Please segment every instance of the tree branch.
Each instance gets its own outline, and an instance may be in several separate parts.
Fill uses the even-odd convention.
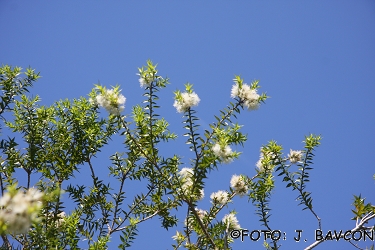
[[[353,232],[363,230],[365,230],[366,229],[362,226],[366,223],[372,219],[375,218],[375,214],[372,212],[363,217],[359,223],[357,223],[356,227],[349,231]],[[324,242],[324,238],[323,240],[317,241],[316,241],[312,244],[304,249],[305,250],[310,250],[314,248],[320,244],[320,243]],[[334,236],[333,238],[335,239],[336,237]]]

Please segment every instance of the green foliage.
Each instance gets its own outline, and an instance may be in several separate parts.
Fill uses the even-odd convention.
[[[362,198],[360,194],[359,196],[354,195],[354,201],[352,205],[355,207],[355,210],[352,210],[355,216],[351,219],[356,220],[364,218],[362,217],[370,213],[375,213],[375,206],[374,206],[370,203],[365,204],[365,198]]]
[[[245,105],[244,97],[237,97],[214,116],[215,120],[204,132],[200,129],[198,113],[193,104],[183,109],[182,126],[187,130],[183,135],[193,156],[187,163],[182,161],[183,157],[172,152],[162,156],[159,149],[162,145],[176,139],[177,135],[169,130],[169,123],[157,113],[160,107],[158,93],[168,86],[169,79],[158,74],[157,66],[148,60],[146,65],[138,69],[139,81],[144,90],[144,100],[142,105],[136,105],[131,109],[132,115],[128,117],[113,113],[105,117],[100,113],[99,95],[114,106],[118,105],[119,85],[110,90],[98,83],[86,98],[56,101],[52,106],[40,106],[40,96],[30,97],[24,95],[40,75],[30,68],[23,72],[17,67],[4,66],[0,68],[0,85],[2,92],[0,104],[0,113],[5,125],[13,132],[14,137],[2,138],[0,142],[1,157],[0,188],[2,193],[7,190],[12,193],[35,186],[39,190],[44,192],[43,207],[27,234],[12,235],[7,232],[7,221],[0,217],[0,229],[5,249],[82,249],[82,241],[87,249],[107,249],[112,238],[120,237],[119,249],[130,248],[136,239],[140,225],[155,217],[159,218],[161,227],[168,230],[176,226],[179,219],[176,215],[177,209],[186,210],[185,227],[176,234],[173,248],[200,249],[231,249],[232,239],[229,235],[234,226],[217,218],[218,214],[232,202],[238,191],[233,185],[223,192],[227,197],[220,202],[216,198],[207,211],[200,210],[197,205],[211,172],[219,170],[222,163],[229,163],[240,156],[241,152],[231,150],[231,145],[243,146],[248,136],[240,131],[242,126],[235,121]],[[274,141],[262,146],[256,174],[252,177],[241,175],[248,198],[254,206],[261,225],[271,231],[271,210],[270,204],[277,176],[281,177],[287,187],[298,193],[297,199],[304,210],[309,210],[317,219],[321,229],[320,220],[313,208],[311,192],[306,191],[312,168],[314,151],[320,144],[321,137],[312,134],[305,137],[301,158],[297,162],[289,156],[283,157],[282,146]],[[123,137],[123,148],[109,156],[108,176],[99,175],[93,159],[115,134]],[[354,219],[364,219],[375,212],[373,205],[365,203],[361,196],[354,196]],[[186,83],[184,95],[180,90],[175,91],[175,100],[184,103],[187,94],[194,95],[193,84]],[[75,183],[74,178],[82,176],[85,171],[91,183],[86,186]],[[280,249],[277,241],[264,241],[265,249]],[[256,104],[264,103],[269,96],[264,93],[257,95]],[[246,88],[253,92],[260,88],[259,81],[254,81]],[[141,182],[145,188],[130,192],[129,186]],[[23,184],[14,177],[20,172],[25,173],[27,177]],[[245,84],[241,77],[235,76],[234,82],[241,89]],[[187,171],[192,176],[184,177],[181,168],[191,164]],[[11,111],[11,120],[4,117],[4,111]],[[232,210],[231,215],[235,216],[236,211]],[[0,212],[6,208],[0,206]],[[74,207],[68,208],[72,203]]]
[[[109,241],[109,236],[103,236],[98,239],[98,241],[94,242],[91,246],[90,244],[89,250],[103,250],[107,249],[107,244]]]
[[[0,104],[0,115],[2,115],[5,110],[10,110],[11,108],[9,105],[13,102],[14,98],[28,91],[28,87],[32,86],[35,81],[40,77],[39,73],[35,73],[34,69],[27,68],[25,72],[21,72],[22,68],[18,67],[12,67],[8,65],[3,65],[0,69],[0,86],[2,93]],[[21,74],[25,74],[26,78],[21,78]]]

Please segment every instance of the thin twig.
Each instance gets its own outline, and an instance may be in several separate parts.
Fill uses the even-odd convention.
[[[0,180],[1,194],[3,197],[4,193],[3,178],[1,172],[0,175]]]
[[[187,243],[191,244],[190,243],[191,241],[190,238],[190,233],[189,226],[189,222],[187,219],[186,224],[186,229],[187,239]],[[188,207],[187,212],[186,218],[188,218],[189,212],[190,209]]]
[[[141,199],[140,199],[138,203],[131,207],[131,208],[124,218],[122,223],[119,224],[116,229],[113,229],[111,233],[118,231],[120,231],[119,227],[127,220],[134,209],[143,201],[149,196],[154,189],[155,188],[151,188],[145,196]],[[123,229],[122,227],[121,229]]]
[[[6,235],[1,235],[2,238],[4,243],[3,242],[3,246],[7,247],[7,249],[11,250],[12,248],[12,246],[9,241]]]
[[[304,201],[307,208],[311,211],[318,221],[318,225],[320,230],[322,229],[321,223],[321,219],[320,218],[315,212],[312,207],[313,206],[309,207],[307,201],[303,195],[304,184],[304,180],[303,175],[304,177],[305,167],[307,167],[308,166],[307,161],[307,155],[311,153],[312,150],[310,149],[306,152],[306,156],[304,160],[301,176],[302,177],[301,180],[299,187],[299,189],[297,185],[297,189],[300,193],[300,194]]]
[[[162,172],[155,159],[150,159],[148,155],[145,153],[143,149],[138,143],[131,135],[129,129],[126,125],[124,121],[122,121],[124,127],[129,137],[135,144],[145,158],[151,163],[152,163],[159,172],[161,175],[162,173]],[[181,199],[184,200],[188,205],[190,209],[193,213],[197,219],[200,226],[203,231],[210,242],[215,249],[216,247],[216,245],[210,236],[207,231],[204,227],[202,222],[199,217],[199,216],[195,210],[195,208],[188,200],[183,193]],[[168,183],[171,187],[172,185],[172,184],[168,178],[167,180]]]
[[[158,214],[160,212],[159,210],[150,215],[136,222],[135,225],[150,219]],[[126,229],[126,225],[125,227],[119,228],[113,231],[120,231]]]
[[[111,227],[112,228],[113,228],[116,220],[117,214],[119,203],[119,195],[121,194],[124,184],[124,182],[128,173],[129,173],[130,169],[127,169],[129,170],[125,172],[127,173],[122,172],[123,176],[122,175],[121,183],[118,195],[116,200],[116,204],[114,210],[113,221]],[[110,229],[108,233],[110,234]]]
[[[105,210],[102,205],[100,201],[99,204],[102,213],[103,219],[104,217],[106,221],[105,223],[107,226],[108,230],[110,230],[110,226],[107,217],[108,219],[108,215],[105,212]],[[90,157],[88,157],[86,161],[88,163],[92,174],[93,180],[96,178],[95,173],[93,167],[91,163]],[[99,235],[101,235],[104,224],[102,224],[101,227]],[[100,190],[96,184],[96,181],[94,181],[94,185],[97,190]]]
[[[242,104],[242,101],[240,101],[234,106],[236,107],[231,108],[225,116],[221,119],[213,130],[211,134],[208,137],[204,143],[202,144],[200,153],[199,154],[200,158],[203,154],[203,150],[204,148],[208,143],[209,141],[212,137],[215,131],[215,129],[219,127],[219,125],[223,124],[224,121],[229,117],[230,117],[233,112],[236,108]]]
[[[194,150],[196,157],[196,164],[198,163],[200,156],[198,153],[197,147],[196,146],[197,142],[195,140],[194,136],[193,123],[191,119],[191,108],[189,108],[188,111],[188,116],[189,120],[188,118],[189,124],[189,131],[191,135],[192,142],[194,149]]]
[[[370,220],[374,218],[375,218],[375,214],[371,212],[370,213],[363,217],[359,223],[357,223],[356,227],[349,231],[353,232],[361,230],[364,230],[362,226]],[[304,249],[305,250],[310,250],[312,249],[321,243],[324,242],[324,239],[323,239],[319,241],[316,241],[312,244]],[[332,238],[334,239],[337,237],[335,236]]]

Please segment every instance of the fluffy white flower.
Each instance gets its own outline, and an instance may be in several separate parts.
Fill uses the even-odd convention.
[[[248,109],[249,110],[255,110],[259,108],[259,103],[258,101],[260,96],[257,94],[257,90],[255,89],[251,89],[250,85],[244,84],[243,83],[242,88],[239,88],[238,84],[234,84],[232,87],[231,92],[231,96],[232,98],[239,97],[240,99]]]
[[[220,190],[217,192],[212,193],[210,197],[213,203],[218,203],[222,205],[226,204],[228,202],[229,198],[229,194],[225,191]]]
[[[0,213],[0,220],[4,221],[6,223],[7,227],[7,231],[14,234],[20,234],[27,233],[31,226],[32,221],[30,215],[29,216],[26,212],[24,213],[16,213],[12,211],[7,211],[1,210]]]
[[[212,148],[213,153],[217,156],[219,157],[221,154],[221,148],[219,144],[217,142]]]
[[[258,168],[260,172],[264,171],[264,169],[263,165],[261,161],[263,159],[259,159],[256,163],[256,167]]]
[[[222,147],[217,143],[212,147],[212,150],[215,156],[219,157],[218,158],[225,163],[229,163],[230,162],[233,160],[231,156],[232,156],[232,150],[229,145]]]
[[[256,165],[260,172],[264,171],[264,166],[262,162],[264,158],[264,155],[262,151],[261,152],[259,158],[259,159],[256,164]]]
[[[208,212],[207,214],[207,211],[201,209],[195,208],[196,211],[198,215],[201,220],[206,216],[207,216]]]
[[[144,88],[145,87],[150,86],[150,85],[154,79],[154,77],[149,73],[145,73],[144,75],[138,74],[136,75],[140,76],[138,80],[140,84],[140,87]]]
[[[205,196],[204,191],[203,189],[198,190],[200,191],[200,192],[199,196],[195,197],[198,199],[196,200],[202,200],[204,197]]]
[[[16,234],[26,233],[31,226],[32,221],[36,219],[38,211],[41,207],[41,200],[44,194],[34,188],[30,188],[26,193],[20,191],[12,197],[8,192],[0,200],[0,206],[4,208],[0,210],[0,220],[6,224],[6,228],[8,232]]]
[[[194,174],[194,172],[192,168],[188,168],[184,167],[186,168],[182,168],[179,173],[180,176],[184,178],[191,178]]]
[[[95,105],[96,106],[97,105],[96,98],[95,99],[95,100],[91,98],[89,98],[89,102],[91,105]]]
[[[56,229],[57,228],[61,227],[61,226],[64,222],[65,221],[66,213],[62,211],[63,212],[58,213],[56,217],[58,219],[55,222]],[[49,212],[45,215],[47,219],[47,220],[51,220],[54,219],[54,214],[53,212]]]
[[[241,228],[239,223],[235,215],[236,214],[231,213],[226,215],[225,215],[222,220],[222,222],[228,227],[226,228],[233,229],[239,229]]]
[[[191,93],[190,93],[185,92],[181,94],[181,98],[180,100],[176,99],[173,105],[177,110],[180,113],[186,112],[188,109],[194,106],[197,106],[200,101],[200,99],[196,93],[195,92]]]
[[[142,88],[148,85],[147,81],[142,77],[140,77],[139,80],[140,85]]]
[[[193,169],[189,168],[184,168],[180,170],[179,174],[182,184],[181,189],[182,187],[183,192],[188,195],[192,192],[193,186],[193,181],[192,176],[193,178],[194,173]],[[202,189],[201,188],[199,196],[194,197],[198,200],[200,200],[204,198],[204,190]]]
[[[109,105],[109,101],[102,95],[100,94],[96,96],[96,103],[101,106],[105,106]]]
[[[12,198],[10,194],[8,193],[6,193],[2,196],[4,197],[1,197],[0,202],[0,207],[2,207],[7,206],[7,205],[11,200]]]
[[[103,107],[111,114],[118,114],[122,112],[124,110],[125,106],[124,106],[126,99],[122,94],[118,93],[115,92],[114,89],[104,89],[104,93],[97,95],[95,100],[97,104]]]
[[[194,173],[193,169],[189,168],[182,168],[179,173],[182,183],[182,188],[185,190],[190,188],[193,184],[192,178],[194,174]]]
[[[184,221],[184,225],[189,227],[189,229],[192,229],[192,224],[193,224],[195,220],[196,222],[196,217],[193,215],[189,215]],[[208,215],[207,211],[201,209],[195,208],[195,210],[197,213],[200,220],[203,220],[204,217]]]
[[[256,164],[256,165],[259,170],[260,171],[264,171],[265,169],[265,167],[263,163],[262,162],[265,157],[264,152],[262,147],[261,150],[260,157],[259,159]],[[276,159],[276,155],[274,153],[270,152],[268,152],[267,155],[266,155],[269,160],[274,160]]]
[[[302,157],[302,151],[295,151],[291,149],[290,150],[290,154],[289,152],[288,157],[291,163],[294,164],[300,161],[301,161]]]
[[[233,175],[230,182],[232,189],[234,189],[235,192],[241,196],[242,196],[247,193],[248,189],[248,188],[245,183],[242,176],[234,175]]]
[[[234,84],[232,87],[231,92],[231,97],[234,98],[238,97],[240,93],[240,90],[238,84]]]
[[[27,201],[31,203],[33,202],[40,201],[42,198],[44,194],[38,190],[34,188],[29,188],[25,196],[24,196]]]
[[[58,214],[57,217],[59,218],[56,223],[56,226],[59,227],[63,224],[65,220],[66,214],[65,212],[62,212]]]

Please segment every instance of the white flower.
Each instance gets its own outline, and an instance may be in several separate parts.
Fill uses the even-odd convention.
[[[193,180],[194,170],[190,168],[184,168],[180,170],[179,175],[182,183],[181,187],[184,193],[187,195],[191,194],[193,187]],[[204,198],[204,190],[202,189],[201,188],[199,196],[194,197],[198,200],[200,200]]]
[[[240,92],[240,90],[238,84],[234,84],[232,87],[231,92],[231,97],[234,98],[239,96]]]
[[[213,203],[218,203],[222,205],[226,204],[228,202],[229,198],[229,194],[225,191],[220,190],[220,191],[212,193],[210,197],[211,198]]]
[[[97,104],[96,99],[89,98],[89,103],[92,105],[96,106]]]
[[[60,226],[64,223],[66,215],[66,214],[63,210],[62,212],[58,213],[56,217],[58,219],[55,222],[56,229],[57,228],[62,227]],[[54,212],[49,212],[45,215],[47,219],[47,220],[51,220],[54,219]]]
[[[109,104],[108,100],[102,95],[100,94],[96,96],[96,100],[95,100],[97,104],[101,106],[105,106],[109,105]]]
[[[264,158],[264,155],[262,151],[262,149],[261,147],[261,152],[259,158],[259,159],[256,164],[256,165],[260,172],[264,171],[264,166],[262,162]]]
[[[28,199],[23,193],[19,192],[13,197],[11,202],[7,207],[7,208],[12,210],[12,214],[13,213],[17,215],[22,214],[28,209],[29,205]]]
[[[2,198],[1,196],[0,203],[0,207],[7,206],[9,202],[10,202],[12,198],[10,194],[9,193],[5,193],[3,196]]]
[[[256,164],[257,167],[261,172],[265,170],[264,162],[263,164],[262,161],[263,161],[265,157],[263,148],[259,149],[261,150],[260,157]],[[266,158],[269,160],[274,160],[276,159],[276,155],[272,152],[267,152]]]
[[[245,183],[242,176],[234,175],[233,175],[230,182],[232,189],[234,189],[235,192],[241,196],[242,196],[247,193],[248,189],[248,188]]]
[[[194,174],[194,172],[192,168],[188,168],[184,167],[186,168],[182,168],[179,173],[180,176],[184,178],[191,178]]]
[[[230,156],[232,156],[232,150],[229,145],[224,145],[226,146],[222,147],[217,143],[212,147],[212,150],[215,156],[216,156],[222,161],[225,163],[228,163],[232,161],[234,159]]]
[[[141,77],[140,76],[139,81],[140,85],[142,88],[148,85],[147,81],[143,78]]]
[[[233,213],[232,213],[225,215],[222,220],[223,223],[226,224],[227,228],[230,229],[239,229],[241,228],[238,221],[236,217]]]
[[[193,185],[193,181],[192,178],[194,174],[194,173],[193,169],[189,168],[182,168],[179,173],[182,183],[182,187],[184,190],[188,189]]]
[[[95,100],[97,104],[103,107],[111,114],[118,114],[122,112],[124,110],[125,106],[124,106],[126,99],[124,96],[113,89],[107,90],[108,89],[103,89],[103,93],[100,94],[96,96],[96,100]]]
[[[34,188],[29,188],[25,196],[25,199],[29,202],[33,202],[40,201],[42,198],[44,194],[38,190]]]
[[[264,169],[263,165],[261,161],[262,161],[262,158],[261,158],[257,161],[256,166],[259,170],[260,172],[264,171]]]
[[[177,110],[180,113],[185,112],[190,108],[194,106],[197,106],[200,101],[200,99],[196,93],[195,92],[191,93],[189,93],[185,92],[181,94],[181,99],[176,99],[173,105]]]
[[[200,192],[199,196],[195,197],[198,199],[196,200],[202,200],[204,197],[205,196],[204,191],[203,189],[198,190],[200,191]]]
[[[196,211],[198,215],[201,220],[206,216],[207,216],[208,212],[207,214],[207,211],[201,209],[195,208]]]
[[[56,221],[56,226],[59,227],[62,225],[62,222],[63,224],[66,216],[66,213],[64,212],[62,212],[58,214],[57,217],[59,218],[57,222]]]
[[[190,230],[192,228],[191,224],[192,225],[194,219],[192,219],[194,218],[190,216],[184,219],[184,224],[186,227],[187,225]]]
[[[221,154],[221,148],[219,144],[217,142],[212,148],[214,154],[219,157]]]
[[[145,88],[143,87],[151,86],[149,85],[153,82],[154,78],[150,73],[146,73],[142,75],[140,74],[136,74],[140,76],[138,80],[140,84],[140,87]]]
[[[16,234],[27,233],[27,232],[31,226],[32,221],[35,221],[40,208],[41,208],[41,200],[44,194],[34,188],[30,188],[26,193],[20,191],[12,197],[8,192],[0,199],[0,206],[3,207],[0,211],[0,220],[6,224],[6,229],[8,232]]]
[[[6,229],[9,233],[16,234],[20,234],[27,233],[27,232],[31,226],[31,218],[26,212],[24,213],[17,214],[12,211],[2,210],[0,210],[0,220],[5,222],[7,226]]]
[[[291,149],[290,150],[290,154],[289,152],[288,157],[291,163],[293,164],[298,162],[301,161],[302,157],[302,151],[295,151]]]
[[[187,92],[183,93],[182,94],[182,98],[184,101],[184,102],[188,107],[197,106],[200,101],[200,99],[196,93],[195,92],[191,93],[185,93]]]
[[[244,84],[243,83],[242,88],[239,88],[238,84],[234,84],[232,87],[231,92],[231,96],[232,98],[239,97],[240,99],[248,109],[249,110],[255,110],[259,108],[259,94],[257,94],[257,90],[255,89],[251,89],[250,85]]]
[[[184,235],[177,231],[176,230],[176,235],[171,237],[173,238],[172,239],[176,240],[177,241],[183,241],[185,237],[184,236]]]
[[[194,214],[189,215],[186,219],[185,217],[184,224],[184,225],[189,227],[189,229],[192,229],[192,224],[193,226],[194,221],[196,221],[196,218]],[[207,211],[201,209],[195,208],[195,210],[197,213],[200,220],[203,220],[204,217],[208,215]]]

